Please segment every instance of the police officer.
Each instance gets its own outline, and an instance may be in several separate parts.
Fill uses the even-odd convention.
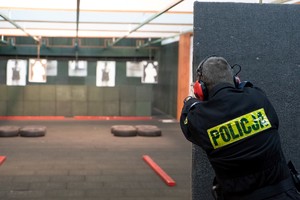
[[[291,178],[290,173],[281,146],[278,130],[279,121],[276,112],[264,92],[260,89],[254,86],[249,82],[244,82],[240,83],[239,79],[233,74],[232,68],[223,57],[211,56],[202,61],[197,68],[197,80],[193,86],[194,96],[190,96],[185,98],[180,120],[180,125],[186,139],[202,148],[206,153],[215,173],[214,188],[217,195],[217,199],[232,200],[258,200],[267,199],[286,200],[291,199],[296,200],[300,200],[300,197]]]

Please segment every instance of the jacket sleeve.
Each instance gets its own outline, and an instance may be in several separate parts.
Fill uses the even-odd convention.
[[[200,103],[201,103],[201,101],[195,98],[192,98],[190,99],[184,103],[184,106],[183,106],[180,118],[180,126],[183,133],[186,139],[191,142],[194,143],[193,139],[192,134],[189,129],[188,116],[189,111],[196,105]]]

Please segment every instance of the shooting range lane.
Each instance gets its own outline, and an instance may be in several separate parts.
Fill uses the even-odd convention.
[[[87,199],[92,200],[101,198],[107,200],[115,199],[122,200],[147,200],[151,199],[164,200],[168,199],[179,200],[191,198],[191,144],[184,141],[178,122],[164,123],[156,119],[148,120],[72,120],[50,120],[46,121],[30,120],[10,120],[0,121],[0,125],[24,127],[39,125],[47,128],[47,134],[43,137],[0,137],[0,155],[5,155],[8,159],[0,168],[0,199],[20,199],[24,200],[67,199],[78,200]],[[143,125],[151,125],[159,127],[163,133],[160,137],[115,137],[111,132],[111,127],[117,124],[132,126]],[[149,156],[176,181],[176,186],[170,187],[158,177],[141,158],[144,154]]]

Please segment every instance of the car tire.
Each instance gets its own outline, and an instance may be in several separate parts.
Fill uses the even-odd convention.
[[[20,127],[14,126],[0,126],[0,137],[14,137],[19,136],[19,133]]]
[[[157,126],[151,125],[138,125],[134,127],[137,129],[137,134],[138,136],[151,137],[157,137],[162,135],[161,128],[160,130]]]
[[[111,127],[111,133],[115,135],[113,136],[124,137],[130,137],[137,136],[137,132],[135,127],[130,125],[115,125]]]
[[[45,136],[46,132],[46,127],[44,126],[27,126],[20,129],[20,136],[25,137],[40,137]]]

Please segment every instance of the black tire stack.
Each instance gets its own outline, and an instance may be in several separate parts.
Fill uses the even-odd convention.
[[[14,137],[18,136],[25,137],[40,137],[45,136],[47,128],[44,126],[40,126],[37,125],[33,126],[27,126],[23,127],[13,126],[0,126],[0,137]]]
[[[151,137],[157,137],[162,135],[161,131],[157,126],[151,125],[138,125],[134,127],[137,129],[137,134],[138,136]]]
[[[19,136],[19,133],[20,127],[14,126],[0,126],[0,137],[14,137]]]
[[[137,136],[136,128],[134,126],[126,125],[115,125],[111,127],[111,133],[115,135],[113,136],[124,137],[130,137]]]
[[[151,125],[135,125],[137,126],[129,125],[115,125],[111,127],[111,132],[114,136],[123,137],[132,137],[136,136],[153,137],[157,137],[162,135],[161,131],[157,126]]]

